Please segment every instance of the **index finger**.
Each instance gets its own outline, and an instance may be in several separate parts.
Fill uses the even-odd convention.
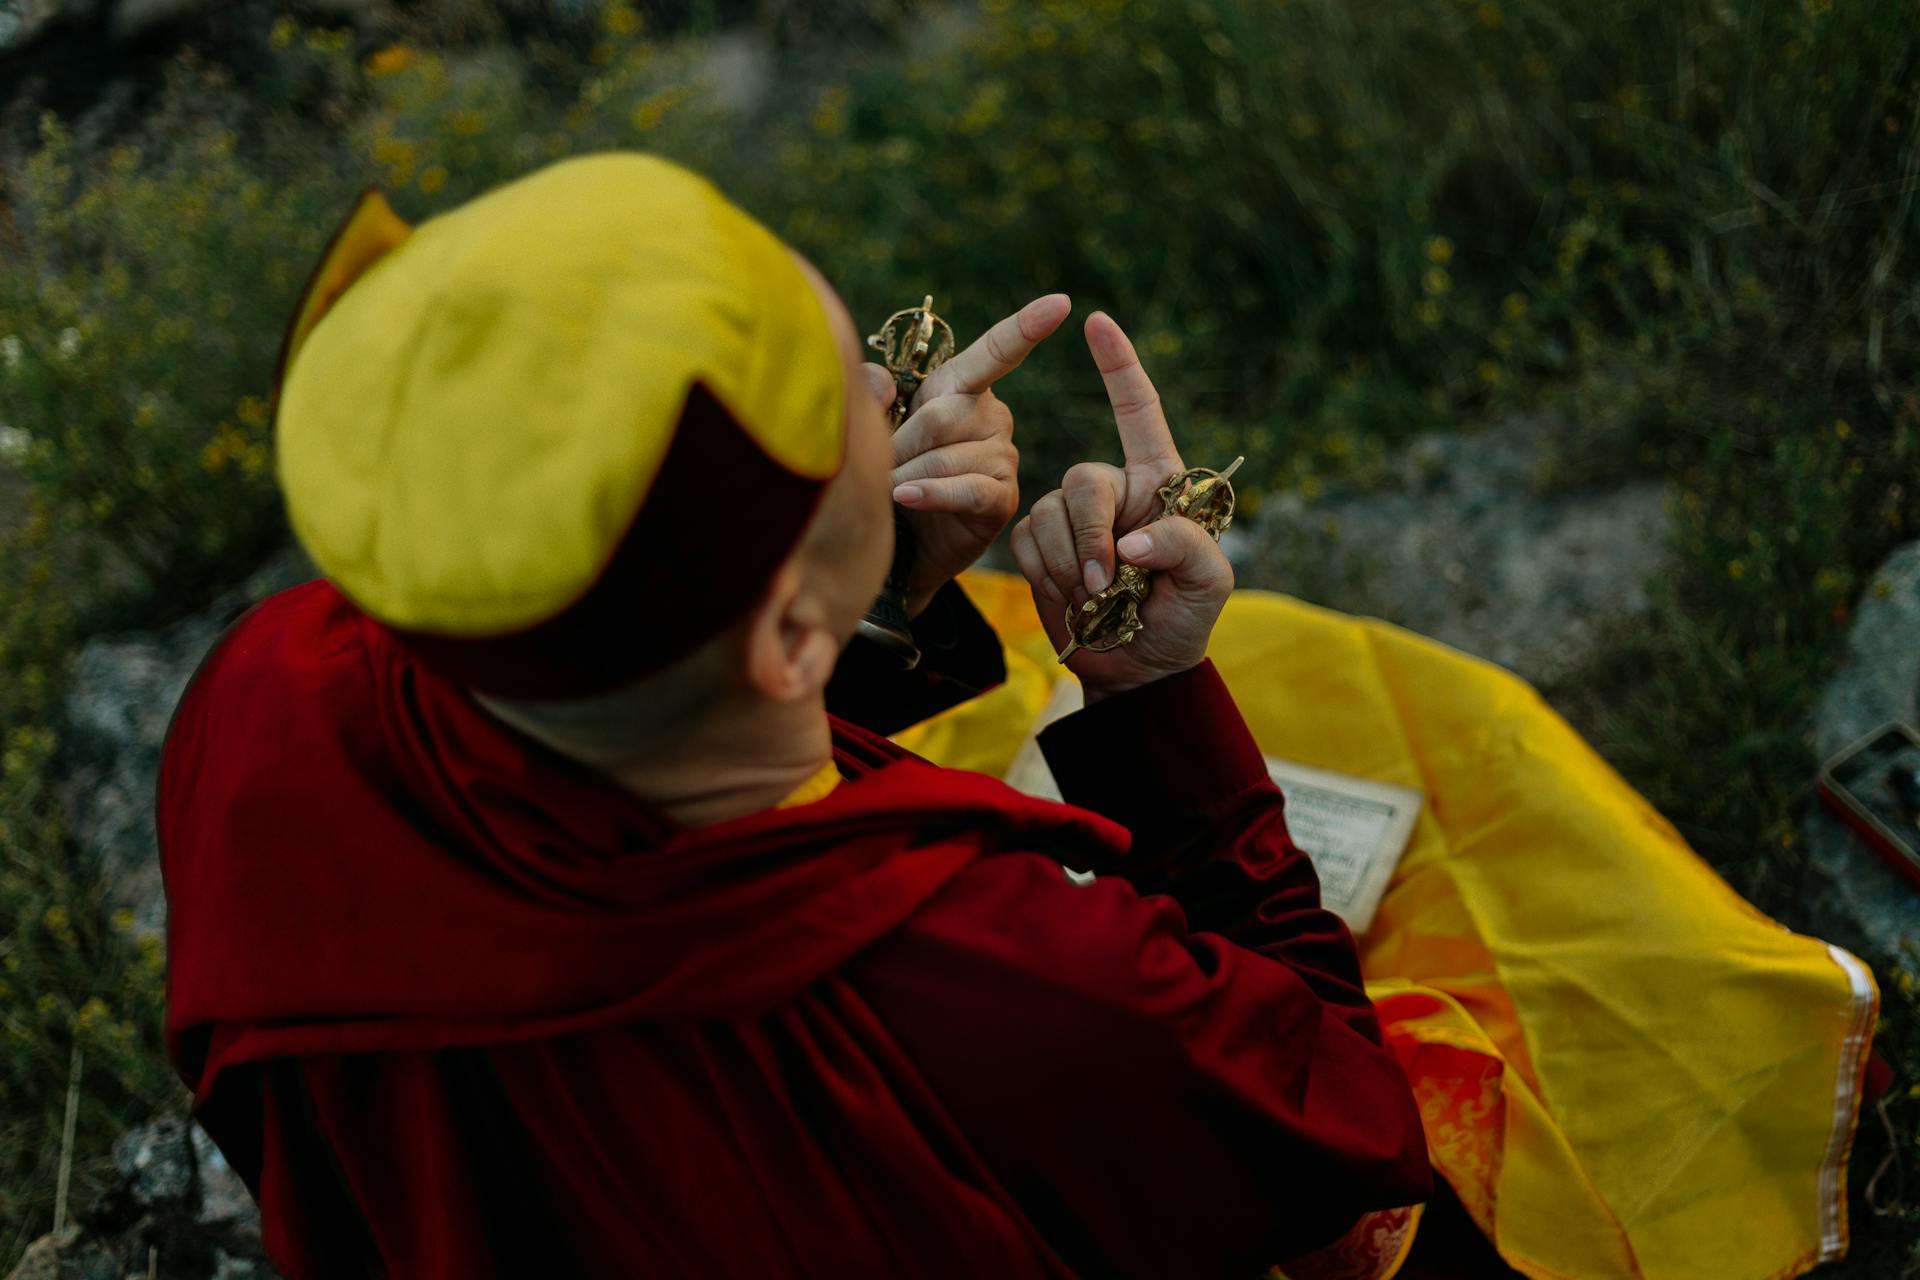
[[[939,366],[917,390],[911,408],[936,396],[954,393],[978,394],[1022,363],[1038,343],[1053,332],[1071,310],[1070,298],[1062,292],[1038,298],[995,324],[971,344]]]
[[[1096,310],[1086,321],[1085,334],[1090,350],[1105,382],[1128,467],[1165,463],[1174,471],[1183,468],[1162,409],[1160,398],[1125,333],[1111,316]]]

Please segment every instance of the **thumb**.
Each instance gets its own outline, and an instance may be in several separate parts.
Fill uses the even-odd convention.
[[[1167,516],[1119,539],[1114,548],[1121,558],[1142,568],[1161,573],[1182,593],[1199,597],[1219,597],[1223,601],[1233,588],[1233,571],[1219,545],[1200,525],[1184,516]]]
[[[863,373],[872,392],[878,400],[883,410],[890,408],[898,393],[898,385],[893,375],[882,366],[872,362],[864,362],[861,367]]]

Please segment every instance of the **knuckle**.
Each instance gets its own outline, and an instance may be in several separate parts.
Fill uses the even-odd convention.
[[[1079,462],[1070,467],[1063,477],[1063,489],[1078,492],[1092,490],[1098,487],[1101,474],[1099,464],[1091,462]]]
[[[1011,408],[1002,400],[992,397],[987,404],[987,410],[998,431],[1004,434],[1011,433],[1015,419]],[[991,396],[990,390],[986,395]]]

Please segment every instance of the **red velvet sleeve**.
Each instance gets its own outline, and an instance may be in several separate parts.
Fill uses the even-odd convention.
[[[911,627],[922,656],[913,671],[902,671],[896,658],[860,636],[854,637],[843,652],[825,693],[829,713],[881,735],[891,735],[994,687],[1006,679],[1003,648],[996,633],[976,609],[956,579],[943,586]]]
[[[1418,1112],[1399,1064],[1293,966],[1210,934],[1189,932],[1179,904],[1165,896],[1143,897],[1118,876],[1075,887],[1046,855],[1011,854],[983,860],[950,883],[904,930],[864,954],[849,975],[977,1151],[1055,1250],[1081,1275],[1244,1277],[1327,1244],[1370,1210],[1423,1202],[1432,1187]]]
[[[1343,920],[1321,906],[1318,879],[1310,859],[1291,841],[1284,819],[1284,802],[1236,705],[1210,660],[1187,672],[1094,704],[1054,724],[1040,736],[1040,744],[1066,800],[1128,826],[1135,839],[1131,852],[1112,871],[1123,876],[1142,894],[1166,894],[1179,902],[1192,929],[1218,934],[1291,967],[1335,1016],[1377,1044],[1382,1036],[1363,986],[1353,940]]]
[[[1368,1211],[1423,1202],[1432,1189],[1420,1117],[1405,1077],[1381,1038],[1346,927],[1321,907],[1313,866],[1286,836],[1282,798],[1217,672],[1203,667],[1093,706],[1048,729],[1041,741],[1066,797],[1131,826],[1135,848],[1090,884],[1076,887],[1044,852],[987,858],[951,883],[901,932],[861,958],[854,978],[973,1142],[1067,1262],[1084,1273],[1110,1275],[1246,1275],[1328,1244]]]

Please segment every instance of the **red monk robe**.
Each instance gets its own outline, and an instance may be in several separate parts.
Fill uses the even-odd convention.
[[[1405,1078],[1384,1049],[1344,924],[1320,907],[1314,869],[1286,835],[1280,794],[1211,664],[1103,702],[1049,729],[1042,744],[1072,806],[1037,801],[979,774],[935,768],[879,736],[1002,677],[992,633],[950,585],[922,624],[929,673],[876,673],[850,650],[833,689],[835,759],[846,782],[817,802],[682,830],[594,773],[492,719],[320,580],[276,595],[239,619],[205,661],[174,715],[159,779],[159,833],[170,904],[169,1045],[204,1124],[262,1203],[268,1250],[289,1276],[630,1274],[652,1276],[1244,1276],[1335,1239],[1366,1211],[1424,1201],[1430,1189],[1424,1139]],[[1102,873],[1081,887],[1061,863]]]

